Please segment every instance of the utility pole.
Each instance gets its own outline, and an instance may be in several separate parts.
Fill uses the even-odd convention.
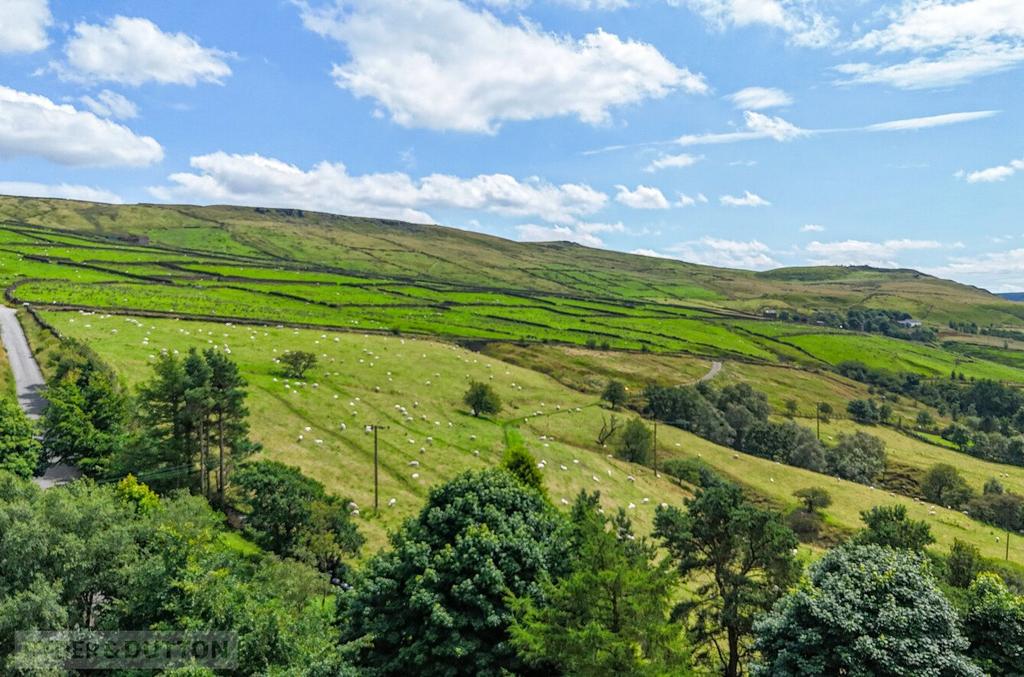
[[[1008,528],[1006,531],[1006,543],[1005,547],[1006,549],[1005,554],[1005,558],[1008,562],[1009,548],[1010,536],[1010,532]]]
[[[815,406],[817,438],[820,442],[820,420],[821,406],[821,402],[816,402]]]
[[[654,459],[654,467],[655,477],[658,477],[658,462],[657,431],[657,418],[654,421],[653,447]]]
[[[374,508],[375,514],[379,509],[379,478],[378,467],[379,463],[378,446],[378,431],[382,429],[387,429],[387,426],[372,424],[368,427],[372,429],[374,437]]]

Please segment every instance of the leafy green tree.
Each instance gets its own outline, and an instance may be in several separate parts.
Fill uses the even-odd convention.
[[[33,422],[25,415],[16,401],[7,397],[0,397],[0,470],[5,470],[21,477],[28,478],[34,474],[42,459],[42,446],[36,437],[37,429]]]
[[[851,435],[840,435],[837,444],[825,450],[825,463],[830,473],[844,479],[869,485],[876,480],[884,470],[886,461],[885,444],[880,438],[861,432],[857,432]]]
[[[793,677],[807,675],[849,675],[853,677],[912,675],[927,677],[979,676],[983,673],[963,654],[969,644],[959,631],[957,615],[936,586],[924,560],[916,554],[875,546],[845,546],[831,551],[811,566],[809,578],[800,588],[785,597],[756,625],[756,647],[762,654],[753,674],[777,677]]]
[[[571,538],[574,545],[570,558],[570,571],[560,579],[544,582],[541,602],[529,596],[513,599],[515,619],[510,629],[512,642],[523,657],[535,667],[553,666],[562,674],[615,677],[622,675],[686,675],[689,671],[680,626],[668,620],[677,577],[668,561],[656,562],[656,548],[635,537],[623,510],[613,522],[597,512],[598,496],[581,493],[574,506]]]
[[[535,459],[520,443],[508,446],[503,459],[502,467],[517,479],[525,486],[531,488],[542,495],[546,495],[543,483],[543,477]]]
[[[964,542],[955,538],[946,561],[946,577],[949,584],[955,587],[965,589],[969,587],[984,567],[984,561],[977,547]]]
[[[89,474],[101,474],[107,471],[114,457],[121,452],[128,440],[128,428],[131,416],[129,400],[115,373],[88,348],[78,342],[70,341],[63,344],[52,360],[53,373],[45,393],[48,404],[42,420],[42,432],[48,454],[80,467]]]
[[[502,404],[500,399],[493,387],[488,384],[474,381],[470,385],[463,398],[463,402],[469,407],[474,416],[497,414],[502,409]]]
[[[932,428],[935,424],[935,419],[929,411],[925,410],[922,410],[917,413],[916,420],[916,424],[919,429],[926,430]]]
[[[467,472],[432,490],[422,511],[391,537],[391,547],[372,558],[351,593],[345,597],[342,612],[342,640],[350,645],[356,665],[365,674],[468,675],[551,674],[547,668],[529,669],[510,642],[509,627],[513,619],[509,598],[540,598],[543,580],[558,579],[566,569],[565,522],[555,509],[535,492],[525,489],[505,471]]]
[[[283,375],[288,378],[299,379],[303,379],[309,370],[315,368],[318,360],[316,355],[310,352],[304,351],[285,351],[278,360],[282,368]]]
[[[804,511],[808,513],[814,513],[831,505],[832,501],[830,494],[824,488],[818,487],[808,487],[796,491],[793,495],[802,502]]]
[[[968,589],[966,601],[966,611],[963,615],[963,627],[970,644],[968,653],[986,674],[997,676],[1024,674],[1024,599],[1012,593],[996,574],[986,573],[978,576]]]
[[[678,606],[677,613],[693,616],[693,636],[700,646],[703,657],[716,656],[722,663],[725,677],[737,677],[751,650],[751,635],[755,617],[769,609],[799,575],[799,566],[794,557],[797,539],[778,513],[757,508],[744,498],[740,489],[734,485],[719,481],[697,492],[684,511],[674,507],[657,509],[654,535],[659,538],[684,577],[696,576],[694,598]]]
[[[822,422],[829,422],[834,412],[834,410],[831,404],[827,402],[819,402],[817,406],[817,410]]]
[[[306,476],[297,468],[273,461],[254,461],[241,466],[235,473],[235,481],[243,506],[246,510],[246,526],[254,532],[258,541],[278,554],[293,555],[303,553],[325,572],[338,573],[343,558],[357,553],[363,541],[351,519],[347,506],[349,501],[327,495],[321,483]]]
[[[854,400],[849,402],[847,406],[847,411],[854,420],[860,423],[867,424],[873,424],[879,422],[880,418],[879,414],[878,407],[874,400],[869,399],[865,400]]]
[[[628,393],[624,384],[616,380],[610,380],[606,386],[602,394],[602,399],[608,403],[614,409],[618,409],[626,404],[628,397]]]
[[[859,514],[867,526],[853,538],[854,542],[861,545],[876,545],[919,552],[935,540],[931,534],[929,525],[924,521],[908,518],[906,505],[876,506]]]
[[[959,509],[972,498],[973,492],[956,468],[948,464],[936,464],[927,471],[921,483],[922,494],[929,502],[955,509]]]
[[[653,448],[653,434],[641,418],[633,418],[625,426],[619,436],[617,450],[619,458],[630,462],[643,464],[648,462]]]

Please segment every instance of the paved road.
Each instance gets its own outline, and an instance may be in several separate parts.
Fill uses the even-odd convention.
[[[15,380],[16,392],[19,404],[30,418],[39,418],[45,409],[46,403],[41,393],[45,383],[39,367],[31,351],[14,309],[0,306],[0,337],[6,350],[11,370]]]
[[[31,351],[14,309],[0,306],[0,338],[6,351],[15,382],[16,393],[19,404],[29,418],[38,419],[46,408],[46,402],[42,395],[45,384],[41,371]],[[35,478],[35,482],[44,489],[69,482],[81,476],[80,470],[55,459],[41,477]]]

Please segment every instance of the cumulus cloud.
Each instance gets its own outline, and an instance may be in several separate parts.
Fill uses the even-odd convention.
[[[804,249],[812,258],[812,263],[816,265],[868,265],[880,267],[895,268],[902,267],[896,258],[906,252],[941,249],[950,246],[934,240],[892,239],[884,241],[872,241],[850,240],[830,242],[813,241]]]
[[[32,182],[10,181],[0,181],[0,194],[30,197],[48,197],[119,204],[123,201],[120,196],[108,190],[87,186],[62,183],[63,184],[45,184]]]
[[[987,183],[1003,181],[1020,171],[1024,171],[1024,159],[1020,159],[1011,161],[1007,164],[969,172],[961,170],[956,173],[957,178],[961,178],[965,180],[969,183]]]
[[[743,196],[724,195],[720,197],[720,203],[725,206],[736,207],[759,207],[770,206],[772,203],[760,196],[749,191],[745,191]]]
[[[518,238],[522,241],[538,242],[561,241],[569,241],[591,247],[599,248],[604,247],[604,242],[600,236],[601,233],[624,232],[626,227],[621,223],[610,224],[600,223],[579,223],[571,225],[548,225],[524,224],[516,227]]]
[[[825,231],[825,227],[821,225],[815,224],[808,224],[801,227],[800,231],[805,233],[810,232],[821,232]]]
[[[337,213],[401,219],[422,222],[433,222],[428,209],[466,209],[519,217],[534,216],[550,222],[571,225],[604,207],[608,196],[583,184],[556,185],[536,179],[520,180],[504,174],[481,175],[470,178],[433,174],[417,180],[404,173],[351,175],[342,163],[321,162],[306,170],[280,160],[259,155],[241,155],[216,152],[191,158],[190,164],[194,171],[171,174],[169,185],[150,188],[151,195],[163,201],[187,201],[311,209]]]
[[[130,119],[138,116],[138,109],[134,103],[119,93],[104,89],[94,96],[83,96],[79,99],[85,106],[101,117],[108,117],[118,119]]]
[[[664,97],[674,91],[703,93],[709,90],[703,78],[673,64],[650,44],[627,40],[600,30],[578,39],[547,33],[533,23],[506,24],[489,12],[475,10],[455,0],[404,0],[383,3],[376,0],[354,0],[315,7],[302,3],[302,21],[309,30],[344,43],[351,57],[347,63],[335,65],[331,73],[337,85],[360,98],[371,98],[401,126],[495,134],[502,123],[572,115],[589,124],[608,123],[613,107]]]
[[[638,185],[635,190],[630,190],[625,184],[616,186],[618,192],[615,197],[616,201],[622,204],[635,209],[668,209],[670,206],[669,202],[659,188],[642,185]]]
[[[1000,251],[973,255],[969,257],[952,257],[943,265],[924,269],[927,273],[938,276],[947,277],[996,288],[996,290],[1017,291],[1024,289],[1024,247]]]
[[[66,63],[54,64],[56,71],[64,78],[85,81],[107,81],[136,86],[149,82],[194,86],[201,82],[221,84],[232,72],[225,60],[229,55],[219,50],[203,47],[193,38],[183,33],[166,33],[148,19],[116,16],[103,25],[79,23],[74,26],[74,34],[65,47]]]
[[[811,47],[826,47],[838,37],[838,30],[834,19],[823,14],[814,7],[815,3],[807,0],[668,0],[670,5],[685,7],[700,15],[716,29],[723,30],[733,27],[742,27],[760,25],[780,30],[788,34],[791,42],[797,45]]]
[[[46,32],[53,22],[47,0],[3,0],[1,10],[3,15],[0,21],[0,53],[29,53],[43,50],[50,44]]]
[[[935,88],[961,84],[978,77],[1000,72],[1024,63],[1024,4],[1016,0],[907,0],[900,8],[890,13],[888,26],[867,33],[852,45],[854,49],[873,50],[882,55],[901,55],[902,60],[887,64],[855,63],[843,64],[838,69],[856,83],[878,83],[905,89]]]
[[[706,236],[699,239],[679,243],[666,248],[671,257],[694,263],[720,267],[754,269],[766,269],[780,265],[772,256],[773,252],[767,245],[757,240],[747,241],[739,241]]]
[[[650,163],[645,169],[646,172],[653,173],[666,169],[673,168],[683,168],[691,166],[703,159],[703,156],[696,156],[684,153],[682,154],[666,155],[662,155]]]
[[[582,10],[600,10],[607,11],[630,7],[630,0],[547,0],[552,3],[573,9]],[[532,0],[475,0],[475,3],[499,10],[509,10],[524,9],[532,4]]]
[[[760,110],[777,107],[783,107],[791,105],[793,101],[789,94],[779,88],[747,87],[732,94],[727,97],[740,110]]]
[[[81,111],[68,104],[57,104],[45,97],[0,86],[0,157],[39,156],[60,164],[98,166],[144,166],[159,162],[163,157],[163,149],[157,141],[150,137],[137,135],[125,126],[101,118],[90,112]]]

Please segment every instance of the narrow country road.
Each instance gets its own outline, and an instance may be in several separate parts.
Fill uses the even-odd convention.
[[[41,371],[31,351],[14,309],[0,306],[0,338],[6,351],[15,382],[17,398],[21,407],[30,418],[39,418],[45,409],[46,403],[41,394],[45,384]]]
[[[16,394],[19,404],[29,418],[39,419],[46,407],[46,402],[42,395],[45,382],[39,366],[32,353],[14,309],[0,305],[0,338],[6,351],[15,383]],[[81,476],[77,468],[58,461],[47,468],[43,476],[35,478],[36,484],[45,489],[71,481]]]

